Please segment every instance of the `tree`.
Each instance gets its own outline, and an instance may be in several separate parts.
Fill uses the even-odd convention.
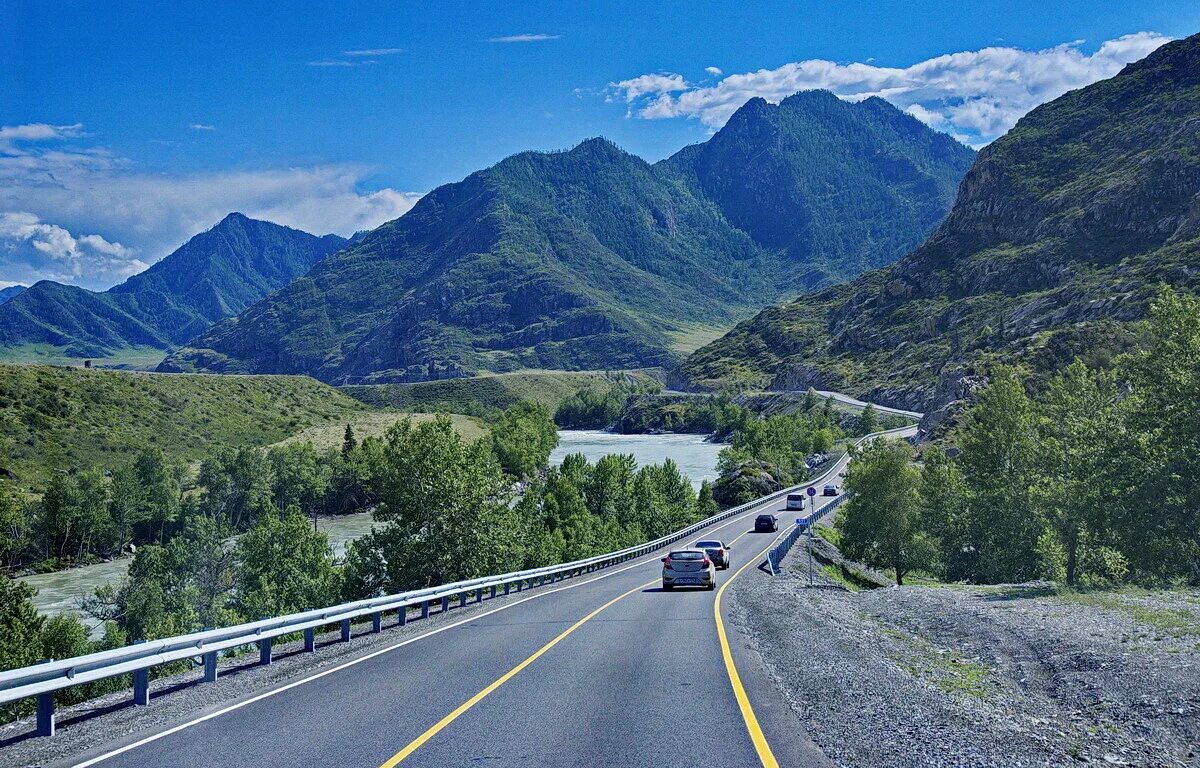
[[[312,515],[323,502],[330,480],[330,467],[317,452],[310,442],[288,444],[273,448],[267,454],[272,497],[276,508],[281,511],[295,505],[304,515]]]
[[[719,513],[719,508],[713,494],[713,484],[708,480],[704,480],[701,484],[696,505],[697,515],[700,519],[705,519]]]
[[[875,567],[893,569],[897,584],[903,584],[904,575],[929,563],[932,546],[920,529],[919,473],[912,465],[912,450],[908,444],[900,441],[874,440],[862,450],[856,461],[852,462],[844,486],[851,495],[839,512],[834,522],[840,534],[841,550],[849,557]]]
[[[1037,546],[1046,527],[1033,504],[1030,490],[1038,474],[1037,420],[1034,408],[1016,372],[1009,368],[999,367],[992,372],[990,384],[978,393],[978,402],[965,413],[961,444],[961,464],[965,483],[969,489],[968,524],[969,545],[977,552],[975,580],[986,583],[1025,581],[1039,576],[1041,560]]]
[[[161,449],[149,449],[140,453],[134,463],[134,470],[142,490],[141,501],[138,518],[148,529],[142,541],[153,540],[162,543],[168,526],[178,519],[181,492],[175,469],[168,464]]]
[[[927,451],[921,471],[919,495],[921,500],[921,523],[923,531],[929,535],[937,547],[937,556],[931,565],[939,569],[943,577],[953,582],[970,578],[975,574],[975,552],[970,542],[967,514],[967,490],[960,467],[944,451],[932,446]]]
[[[557,428],[549,411],[542,405],[529,401],[520,401],[504,411],[493,426],[491,432],[493,449],[504,470],[515,477],[526,477],[547,466],[550,454],[558,443]]]
[[[1091,372],[1077,360],[1052,379],[1040,404],[1040,453],[1042,470],[1034,486],[1034,501],[1044,517],[1064,554],[1064,574],[1067,585],[1074,586],[1078,581],[1081,549],[1104,546],[1110,511],[1120,505],[1120,495],[1113,474],[1111,443],[1117,429],[1117,391],[1112,374]]]
[[[0,568],[12,568],[17,564],[28,545],[29,530],[27,514],[7,481],[0,481]]]
[[[351,424],[347,423],[344,434],[341,452],[343,456],[350,454],[356,449],[358,444]]]
[[[235,530],[245,530],[257,516],[272,508],[272,477],[270,465],[262,452],[253,448],[228,449],[219,448],[201,463],[198,482],[203,489],[201,507],[206,515],[225,517]]]
[[[511,487],[487,441],[467,443],[456,433],[449,418],[440,414],[434,420],[414,425],[409,419],[397,423],[386,432],[379,504],[375,518],[386,525],[353,544],[351,561],[356,582],[374,589],[394,591],[430,586],[505,571],[523,560],[518,523],[511,505]]]
[[[876,409],[873,404],[868,403],[859,414],[858,421],[858,428],[860,435],[868,435],[880,431],[880,424]]]
[[[37,591],[23,582],[13,580],[5,574],[0,574],[0,671],[29,666],[41,660],[41,632],[46,619],[38,614],[32,600]]]
[[[281,517],[273,511],[259,517],[251,529],[237,541],[237,595],[241,614],[251,620],[263,617],[281,615],[334,604],[340,591],[339,575],[333,564],[332,554],[326,534],[315,530],[297,506],[291,505]]]
[[[1148,346],[1124,359],[1119,367],[1131,390],[1124,406],[1124,425],[1131,436],[1120,452],[1132,466],[1129,501],[1123,505],[1119,525],[1131,560],[1144,572],[1167,578],[1183,577],[1193,584],[1200,584],[1200,421],[1195,414],[1200,413],[1200,299],[1164,289],[1151,307]]]

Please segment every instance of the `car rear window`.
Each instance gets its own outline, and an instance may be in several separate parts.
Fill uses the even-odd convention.
[[[701,541],[694,544],[698,548],[720,548],[723,546],[721,542],[717,541]]]
[[[758,516],[757,520],[770,520],[774,519],[774,516],[769,514],[763,514]]]
[[[787,498],[790,501],[798,500],[804,497],[800,494],[789,494]]]
[[[679,552],[672,552],[670,555],[671,559],[676,560],[700,560],[704,558],[705,554],[701,552],[681,551]]]

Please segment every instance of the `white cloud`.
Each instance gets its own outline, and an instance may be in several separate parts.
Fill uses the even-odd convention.
[[[215,131],[215,126],[207,124],[194,123],[189,126],[191,130],[200,131]]]
[[[307,66],[321,68],[352,68],[374,63],[372,60],[355,61],[332,59],[325,59],[321,60],[315,60],[306,62]]]
[[[718,67],[710,66],[706,67],[704,71],[708,74],[714,76],[719,76],[723,75],[723,70]]]
[[[726,76],[715,85],[654,90],[645,86],[664,75],[645,75],[611,84],[633,107],[638,116],[649,119],[692,117],[711,127],[719,127],[747,100],[759,96],[775,103],[799,90],[826,89],[850,101],[880,96],[927,123],[976,143],[986,143],[1011,128],[1030,109],[1072,90],[1116,74],[1126,64],[1144,57],[1171,39],[1153,32],[1139,32],[1104,42],[1093,54],[1083,53],[1080,40],[1036,52],[1001,46],[939,56],[902,68],[882,67],[867,63],[841,64],[819,58],[790,63],[774,68]]]
[[[560,39],[561,35],[553,34],[535,34],[528,33],[524,34],[519,34],[489,38],[489,42],[496,43],[519,43],[549,41]]]
[[[404,49],[398,48],[375,48],[373,49],[365,49],[349,50],[343,51],[343,55],[355,57],[369,57],[394,55],[402,53]]]
[[[23,154],[23,150],[19,149],[18,144],[22,142],[28,142],[60,140],[82,136],[82,124],[62,125],[54,125],[42,123],[34,123],[11,126],[0,126],[0,155],[9,154]]]
[[[148,265],[134,257],[131,250],[117,242],[111,242],[96,234],[77,236],[62,226],[41,221],[37,215],[24,211],[0,212],[0,252],[3,258],[2,269],[13,271],[5,276],[20,277],[36,275],[35,279],[46,277],[74,282],[98,284],[115,282],[145,269]]]
[[[6,218],[0,248],[0,279],[28,282],[47,277],[101,289],[145,267],[234,210],[317,234],[332,232],[344,235],[375,227],[406,212],[421,195],[388,188],[366,192],[360,188],[369,168],[345,164],[168,175],[143,172],[132,163],[101,148],[72,146],[68,141],[50,147],[40,139],[18,139],[11,153],[0,148],[0,210]],[[0,136],[31,135],[0,127]]]

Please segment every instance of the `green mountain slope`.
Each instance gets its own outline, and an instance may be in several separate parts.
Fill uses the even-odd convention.
[[[920,409],[934,408],[962,395],[963,381],[995,360],[1020,363],[1036,371],[1050,371],[1080,355],[1100,363],[1127,346],[1158,285],[1166,283],[1196,292],[1200,286],[1200,35],[1166,45],[1113,78],[1067,94],[1028,113],[1011,132],[982,151],[961,186],[952,212],[923,245],[888,268],[865,274],[857,280],[763,312],[689,358],[681,371],[695,386],[708,386],[739,379],[786,389],[816,384]]]
[[[948,208],[954,186],[973,154],[885,104],[846,104],[826,95],[788,100],[775,108],[760,102],[745,106],[711,141],[653,166],[601,139],[588,140],[568,152],[519,154],[427,195],[409,213],[372,231],[292,285],[204,334],[163,362],[163,371],[304,372],[337,384],[414,381],[529,368],[585,370],[663,366],[675,362],[671,343],[700,327],[731,323],[754,308],[809,283],[856,274],[864,264],[884,263],[919,240]],[[837,238],[775,239],[777,216],[849,220]],[[754,190],[768,178],[787,188],[755,214]],[[896,223],[879,229],[874,207],[886,198],[898,201]],[[877,162],[861,161],[863,153],[875,153]],[[825,163],[820,173],[807,166]]]
[[[184,342],[220,320],[240,312],[274,290],[292,281],[347,241],[334,235],[320,237],[233,213],[145,271],[101,294],[44,280],[0,305],[0,354],[29,345],[51,345],[74,357],[103,357],[125,348],[150,347],[167,350]]]
[[[270,444],[317,426],[344,429],[344,424],[373,409],[309,377],[261,377],[170,376],[142,373],[24,365],[0,365],[0,440],[6,448],[0,460],[0,474],[11,474],[27,484],[46,480],[52,472],[94,466],[113,468],[130,460],[145,447],[158,447],[173,460],[192,461],[211,453],[214,448]]]

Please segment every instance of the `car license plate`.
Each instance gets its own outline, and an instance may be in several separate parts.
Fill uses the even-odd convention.
[[[699,584],[701,580],[699,578],[687,577],[680,577],[675,579],[675,584]]]

